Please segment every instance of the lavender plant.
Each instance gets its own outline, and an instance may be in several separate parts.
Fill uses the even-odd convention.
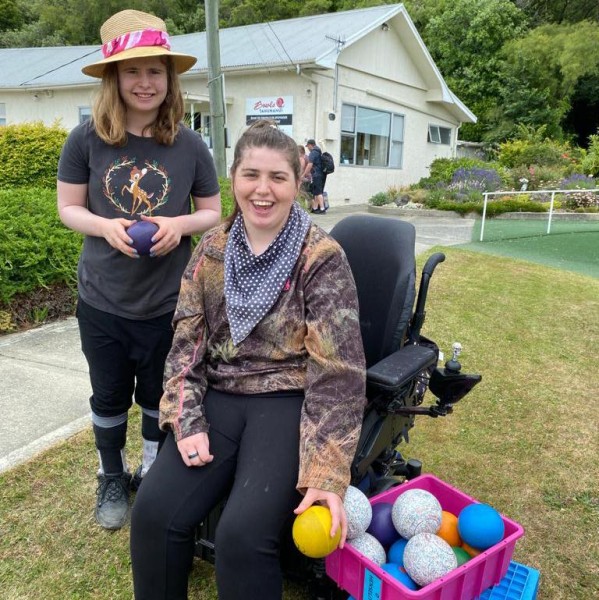
[[[581,189],[579,190],[592,189],[598,187],[596,180],[592,177],[581,174],[575,173],[564,179],[560,183],[560,188],[563,189]]]
[[[469,199],[474,199],[481,196],[485,192],[489,192],[498,190],[502,187],[502,182],[499,174],[495,171],[490,169],[476,168],[461,168],[456,170],[447,189],[453,194],[456,200]]]

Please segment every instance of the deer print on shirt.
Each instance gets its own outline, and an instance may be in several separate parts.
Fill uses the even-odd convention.
[[[152,213],[152,205],[150,201],[154,194],[152,193],[148,195],[140,186],[140,182],[149,169],[145,168],[141,169],[135,167],[131,170],[129,179],[131,186],[124,185],[121,191],[121,195],[126,190],[132,195],[133,199],[131,212],[131,216],[141,207],[142,203],[148,206],[150,217]]]

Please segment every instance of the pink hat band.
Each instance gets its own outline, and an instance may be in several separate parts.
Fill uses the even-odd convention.
[[[168,34],[164,31],[153,29],[145,29],[143,30],[128,32],[105,43],[102,47],[103,57],[108,58],[130,49],[142,47],[160,46],[170,50],[170,42]]]

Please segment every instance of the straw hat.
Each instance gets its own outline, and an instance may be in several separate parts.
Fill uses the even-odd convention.
[[[170,42],[164,21],[156,16],[136,10],[122,10],[111,17],[101,26],[102,52],[105,59],[81,68],[84,74],[94,77],[102,78],[106,64],[133,58],[157,56],[171,56],[178,75],[190,69],[197,61],[196,57],[170,51]]]

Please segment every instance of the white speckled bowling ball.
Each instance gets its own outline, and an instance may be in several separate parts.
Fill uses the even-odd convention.
[[[375,537],[365,532],[363,535],[350,540],[347,542],[359,552],[366,557],[379,566],[383,565],[386,561],[386,554],[384,548]]]
[[[402,537],[408,539],[419,533],[436,533],[441,525],[442,515],[442,509],[440,504],[433,494],[425,490],[419,489],[411,489],[398,496],[393,504],[392,515],[392,520],[395,528]]]
[[[350,540],[363,535],[370,524],[372,517],[372,507],[366,495],[360,490],[352,485],[347,488],[344,500],[344,505],[347,521],[347,539]]]
[[[415,534],[408,542],[404,552],[404,568],[413,580],[421,586],[425,586],[447,574],[458,566],[456,556],[450,545],[437,535],[430,533]]]

